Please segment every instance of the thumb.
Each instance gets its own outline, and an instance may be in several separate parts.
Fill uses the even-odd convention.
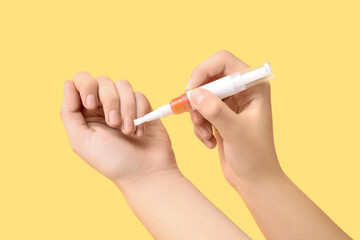
[[[206,119],[213,125],[215,126],[222,136],[222,137],[226,138],[226,136],[231,136],[231,126],[235,125],[236,123],[237,114],[230,109],[222,100],[215,95],[204,89],[200,88],[193,90],[190,95],[190,101],[193,107],[197,109],[202,116]]]
[[[74,83],[71,81],[66,81],[64,85],[64,100],[61,108],[60,113],[65,129],[70,140],[72,146],[76,145],[75,142],[80,142],[84,140],[84,133],[88,133],[88,127],[84,118],[80,111],[82,106],[80,96],[75,87]]]

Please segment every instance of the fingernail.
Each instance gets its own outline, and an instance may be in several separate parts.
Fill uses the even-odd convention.
[[[207,137],[208,135],[208,130],[205,126],[201,125],[200,127],[199,125],[199,130],[201,135],[203,139]]]
[[[192,78],[190,78],[185,88],[185,90],[188,89],[188,88],[190,85],[192,81]]]
[[[196,89],[192,91],[190,95],[191,100],[191,104],[196,108],[197,108],[204,97],[205,95],[203,91],[199,89]]]
[[[86,107],[88,108],[92,108],[90,109],[96,108],[96,100],[94,95],[88,95],[86,99]]]
[[[127,117],[124,119],[124,131],[128,133],[131,133],[133,130],[133,120],[132,122],[131,118]]]
[[[116,125],[120,123],[120,119],[119,114],[117,110],[111,110],[109,113],[109,121],[111,125]]]

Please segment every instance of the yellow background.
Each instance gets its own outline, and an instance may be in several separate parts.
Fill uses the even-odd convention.
[[[223,49],[229,50],[252,66],[257,66],[267,60],[271,62],[275,76],[271,81],[275,139],[279,159],[287,174],[341,227],[354,238],[360,238],[359,227],[360,116],[359,111],[360,96],[359,27],[359,1],[313,1],[224,1],[0,1],[0,73],[1,77],[0,172],[0,239],[152,239],[149,234],[129,209],[121,194],[112,183],[89,167],[71,151],[59,115],[63,95],[62,88],[64,80],[70,79],[78,71],[88,71],[94,76],[107,75],[114,80],[125,79],[130,81],[135,89],[145,93],[154,107],[161,105],[182,92],[190,76],[192,69],[216,51]],[[169,131],[180,168],[193,183],[240,227],[255,239],[264,239],[241,199],[225,181],[220,169],[216,150],[208,150],[194,137],[188,114],[168,118],[163,121]]]

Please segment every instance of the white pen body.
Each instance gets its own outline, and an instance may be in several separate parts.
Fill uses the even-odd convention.
[[[199,87],[207,90],[217,96],[221,99],[228,97],[260,83],[264,81],[273,77],[271,67],[267,61],[263,66],[257,68],[251,69],[245,72],[241,73],[238,72],[224,77]],[[134,120],[135,126],[139,125],[143,123],[171,115],[173,114],[172,109],[170,104],[166,104],[140,118]],[[190,96],[192,90],[186,92],[188,98],[192,109],[195,109],[191,103]]]
[[[221,99],[228,97],[260,83],[264,81],[273,77],[270,65],[266,62],[264,65],[258,68],[252,69],[243,73],[238,72],[224,77],[199,87],[207,90]],[[193,90],[191,90],[186,92],[189,99],[190,99],[190,95]],[[192,106],[194,110],[195,108]]]

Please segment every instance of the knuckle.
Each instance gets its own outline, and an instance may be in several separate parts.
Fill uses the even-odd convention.
[[[268,92],[270,92],[271,86],[270,82],[268,81],[266,81],[262,84],[264,85],[264,89]]]
[[[112,106],[117,106],[119,102],[119,98],[116,96],[107,96],[104,100],[103,98],[104,105],[109,106],[109,105]]]
[[[257,96],[261,98],[266,98],[270,96],[271,88],[270,90],[270,85],[269,81],[266,81],[262,83],[257,86],[255,86],[252,92],[255,96]]]
[[[102,82],[107,81],[111,81],[111,79],[107,76],[104,75],[100,76],[96,78],[98,80],[96,81]]]
[[[81,72],[77,72],[73,77],[74,80],[78,79],[82,79],[82,78],[90,76],[90,74],[88,72],[84,71],[79,71]]]
[[[121,105],[121,110],[124,116],[125,115],[134,115],[135,113],[135,103],[133,102],[126,102],[126,103]]]
[[[197,126],[193,125],[193,130],[195,135],[200,139],[202,139],[199,134],[199,132],[197,128]]]
[[[197,78],[202,78],[207,77],[207,72],[202,65],[201,63],[200,65],[199,65],[193,69],[191,76],[194,78],[194,77]]]
[[[227,57],[232,56],[234,55],[230,52],[226,50],[221,50],[215,53],[215,54],[221,57]]]
[[[204,118],[200,115],[198,111],[193,111],[189,114],[191,114],[191,119],[194,124],[199,125],[203,123],[204,122]]]
[[[134,94],[136,98],[142,99],[146,99],[145,95],[141,92],[137,91],[135,91]]]
[[[135,93],[134,91],[136,105],[141,107],[145,109],[143,110],[146,112],[148,112],[150,108],[150,104],[147,98],[142,92],[136,91]]]
[[[215,52],[215,56],[221,60],[222,61],[229,60],[236,61],[236,62],[240,61],[234,54],[226,50],[221,50],[216,53]]]
[[[90,74],[86,72],[79,72],[75,74],[73,80],[76,87],[79,92],[84,93],[86,93],[93,92],[95,88],[96,90],[97,85],[96,81],[94,81]]]
[[[79,88],[78,92],[79,90],[82,100],[84,101],[87,95],[90,94],[95,94],[93,95],[97,96],[97,93],[94,88],[93,85],[88,82],[86,82],[80,87]]]
[[[142,92],[136,91],[134,92],[135,100],[136,102],[140,101],[141,102],[146,103],[148,104],[149,102],[147,98]]]
[[[121,79],[120,81],[119,79],[116,83],[116,85],[120,87],[129,86],[131,87],[131,85],[127,80]]]
[[[205,139],[209,139],[212,135],[212,131],[210,131],[209,127],[205,127],[207,131],[206,134],[202,137]]]
[[[207,110],[207,114],[208,118],[212,119],[216,119],[219,118],[222,113],[223,109],[223,105],[222,105],[218,103],[214,104],[213,105],[208,107]]]

